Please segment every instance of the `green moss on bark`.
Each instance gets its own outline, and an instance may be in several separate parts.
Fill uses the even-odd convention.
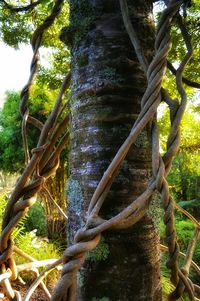
[[[71,14],[70,31],[73,32],[73,45],[77,45],[83,38],[85,38],[89,30],[94,26],[94,22],[96,18],[97,12],[88,0],[71,0]]]
[[[110,252],[109,251],[109,247],[107,243],[106,244],[104,238],[101,238],[101,240],[98,246],[92,251],[88,253],[87,258],[88,259],[92,261],[105,261],[108,257]]]
[[[161,204],[161,200],[159,195],[158,193],[154,193],[154,194],[151,201],[148,209],[147,214],[152,220],[154,227],[155,230],[158,234],[160,230],[160,225],[162,214]]]
[[[144,132],[143,130],[137,139],[135,143],[135,145],[139,148],[149,148],[150,146],[149,137],[148,139],[147,131],[144,130]]]

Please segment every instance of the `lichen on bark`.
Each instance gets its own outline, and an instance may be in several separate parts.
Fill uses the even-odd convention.
[[[67,184],[68,205],[68,213],[70,216],[70,218],[75,222],[71,222],[69,226],[68,236],[68,240],[69,242],[73,242],[74,234],[75,236],[76,231],[84,226],[85,221],[82,213],[83,209],[84,199],[82,191],[80,182],[72,177],[69,177]]]
[[[148,209],[147,214],[151,219],[153,223],[155,231],[159,233],[160,231],[160,224],[162,217],[164,213],[162,208],[161,207],[161,198],[160,196],[156,191],[151,198],[152,198]]]

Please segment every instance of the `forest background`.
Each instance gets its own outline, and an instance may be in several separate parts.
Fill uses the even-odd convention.
[[[15,243],[28,253],[31,247],[34,251],[31,255],[37,259],[59,258],[62,251],[66,246],[66,217],[62,214],[67,212],[67,197],[66,193],[67,179],[68,150],[66,146],[61,157],[61,164],[54,177],[48,181],[48,189],[52,197],[43,192],[38,195],[38,200],[17,228],[14,234]],[[175,201],[194,216],[198,220],[200,220],[200,140],[199,136],[200,128],[200,105],[198,88],[185,86],[189,97],[188,106],[181,125],[181,146],[178,154],[174,160],[171,172],[168,177],[169,185]],[[30,114],[44,123],[50,113],[63,78],[70,69],[70,50],[60,41],[59,36],[63,26],[67,26],[66,17],[69,13],[69,8],[66,2],[59,17],[45,34],[42,43],[48,64],[40,65],[37,78],[32,88],[29,106]],[[10,190],[16,179],[25,167],[25,162],[21,134],[21,117],[19,111],[20,91],[6,91],[4,103],[0,111],[0,183],[1,191],[0,214],[1,220]],[[16,12],[11,9],[1,0],[0,4],[1,8],[0,19],[0,41],[17,50],[23,44],[29,44],[33,32],[51,10],[54,1],[44,1],[40,5],[29,11]],[[200,55],[200,43],[198,30],[200,1],[196,0],[188,10],[185,21],[192,38],[194,49],[194,56],[187,68],[184,75],[192,82],[200,82],[200,75],[197,61]],[[177,212],[176,225],[181,251],[185,252],[194,227],[192,223],[181,214]],[[166,147],[166,138],[170,128],[169,115],[167,108],[162,104],[159,111],[159,121],[162,152]],[[172,37],[174,46],[168,59],[173,62],[173,66],[176,67],[177,62],[181,60],[184,54],[184,50],[181,42],[181,35],[178,29],[174,27]],[[167,71],[164,84],[170,92],[172,98],[176,98],[171,72]],[[29,126],[28,133],[28,142],[31,150],[35,145],[38,137],[38,131]],[[163,264],[163,281],[166,291],[171,289],[168,279],[168,273]],[[161,3],[155,3],[155,19],[159,19],[160,12],[165,4]],[[200,243],[198,243],[195,252],[194,260],[200,263]],[[164,226],[160,220],[161,241],[164,236]],[[71,91],[67,91],[62,103],[64,103]],[[19,5],[18,1],[13,1],[13,5]],[[25,281],[31,281],[23,275]],[[18,257],[18,263],[23,262]],[[163,262],[166,260],[163,255]],[[62,114],[66,114],[66,109]]]

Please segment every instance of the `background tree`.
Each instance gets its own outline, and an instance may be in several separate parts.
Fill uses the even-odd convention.
[[[65,21],[68,20],[68,4],[65,3],[61,14],[49,30],[45,32],[43,39],[43,50],[48,58],[48,66],[39,68],[36,84],[32,89],[29,104],[29,109],[31,114],[42,122],[46,122],[45,121],[52,109],[62,81],[64,76],[69,68],[69,51],[59,39],[59,33]],[[1,31],[0,38],[3,42],[12,47],[19,48],[21,43],[29,44],[33,32],[42,21],[45,16],[49,14],[55,1],[38,1],[38,5],[29,6],[29,9],[12,9],[16,3],[12,5],[8,5],[3,0],[0,4],[1,8],[0,17],[0,27]],[[21,117],[19,113],[20,94],[13,92],[8,92],[4,106],[1,112],[1,130],[0,134],[1,150],[0,162],[2,163],[1,167],[4,172],[21,172],[24,168],[24,158],[21,134]],[[66,212],[66,195],[67,157],[67,149],[61,158],[60,166],[54,178],[49,180],[47,184],[51,195],[58,205]],[[49,197],[50,196],[43,193],[42,196],[45,201],[48,231],[49,237],[60,235],[65,236],[65,218],[60,214],[58,209]],[[32,126],[28,126],[28,138],[29,148],[32,149],[36,144],[40,132]],[[14,151],[17,145],[18,152]],[[62,113],[66,114],[66,110]],[[22,5],[21,7],[27,7]]]
[[[25,168],[25,161],[21,130],[21,117],[19,111],[20,95],[16,92],[7,92],[4,105],[0,112],[0,162],[1,170],[6,174],[15,174],[19,175]],[[55,90],[50,90],[43,82],[42,86],[37,85],[33,88],[29,106],[31,115],[43,122],[45,121],[52,109],[57,91]],[[66,212],[66,187],[65,189],[67,174],[67,148],[61,158],[60,166],[56,173],[55,177],[53,179],[49,179],[46,184],[55,202],[61,207],[64,212]],[[66,230],[65,229],[65,219],[53,202],[48,194],[42,193],[41,196],[44,200],[47,223],[48,233],[49,238],[60,236],[65,237]],[[39,130],[29,126],[28,129],[28,143],[30,149],[34,148],[38,140]]]
[[[182,131],[181,142],[181,146],[179,152],[173,162],[172,169],[168,178],[169,184],[172,192],[176,201],[182,206],[190,211],[195,217],[199,218],[199,200],[200,194],[199,187],[200,165],[199,167],[200,155],[199,138],[198,134],[200,127],[200,122],[199,115],[196,111],[196,108],[191,104],[190,104],[183,118],[181,127]],[[169,128],[169,118],[167,110],[163,109],[162,116],[160,120],[160,126],[162,134],[161,138],[162,144],[162,148],[165,149],[166,138]]]

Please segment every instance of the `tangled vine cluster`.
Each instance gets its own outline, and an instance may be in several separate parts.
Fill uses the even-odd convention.
[[[179,253],[174,224],[174,204],[171,196],[166,178],[170,170],[173,158],[179,149],[180,139],[180,123],[186,106],[187,96],[182,84],[183,79],[182,74],[185,67],[192,55],[192,47],[189,35],[183,23],[179,10],[184,1],[180,0],[171,0],[163,12],[157,28],[155,43],[155,53],[150,64],[147,62],[138,38],[130,21],[129,12],[126,0],[120,0],[121,11],[125,26],[130,38],[139,61],[146,75],[148,85],[141,101],[141,111],[131,130],[129,135],[120,148],[104,174],[96,189],[89,205],[86,225],[75,234],[74,244],[66,249],[61,259],[55,262],[42,272],[29,289],[24,299],[25,301],[29,300],[34,289],[40,284],[47,273],[59,264],[63,264],[61,278],[58,282],[51,297],[48,291],[47,296],[54,301],[69,301],[76,300],[76,286],[77,272],[85,261],[86,253],[97,246],[103,232],[109,229],[121,229],[130,227],[139,221],[147,211],[153,193],[156,189],[161,194],[165,213],[164,220],[166,227],[166,238],[169,255],[167,266],[171,271],[171,280],[176,288],[170,295],[168,300],[176,300],[186,292],[191,300],[200,300],[200,287],[193,284],[189,278],[189,272],[195,245],[199,235],[200,225],[196,220],[186,213],[196,226],[193,237],[188,248],[183,267],[179,268],[177,260]],[[22,92],[20,109],[23,120],[22,131],[26,155],[27,167],[17,183],[6,209],[3,222],[3,228],[0,240],[0,259],[2,278],[0,278],[5,288],[7,296],[12,300],[21,300],[20,293],[13,290],[10,281],[17,278],[17,269],[11,253],[17,250],[12,241],[11,235],[14,228],[32,205],[35,201],[35,196],[40,190],[45,189],[45,181],[55,172],[59,164],[59,156],[68,139],[68,133],[62,134],[68,122],[68,116],[64,117],[58,125],[57,121],[63,110],[61,103],[62,97],[70,82],[70,73],[65,78],[53,110],[47,121],[44,125],[39,121],[30,116],[27,104],[29,96],[29,91],[36,73],[39,57],[39,49],[44,31],[51,25],[60,12],[63,0],[56,0],[51,14],[35,32],[32,39],[33,57],[31,65],[31,74],[28,82]],[[100,217],[101,208],[118,171],[131,146],[135,143],[136,139],[147,124],[151,124],[152,148],[152,175],[144,192],[128,206],[119,213],[107,220]],[[173,22],[177,22],[185,43],[186,52],[184,58],[175,72],[177,89],[180,96],[180,101],[171,99],[166,91],[162,86],[162,81],[165,74],[166,68],[171,63],[167,62],[167,54],[171,48],[170,30]],[[159,150],[159,137],[156,116],[157,109],[161,101],[165,101],[169,107],[170,112],[171,126],[165,154],[161,156]],[[32,155],[30,159],[27,143],[26,126],[28,122],[41,130],[37,147],[32,150]],[[62,137],[57,145],[57,141],[60,136]]]

